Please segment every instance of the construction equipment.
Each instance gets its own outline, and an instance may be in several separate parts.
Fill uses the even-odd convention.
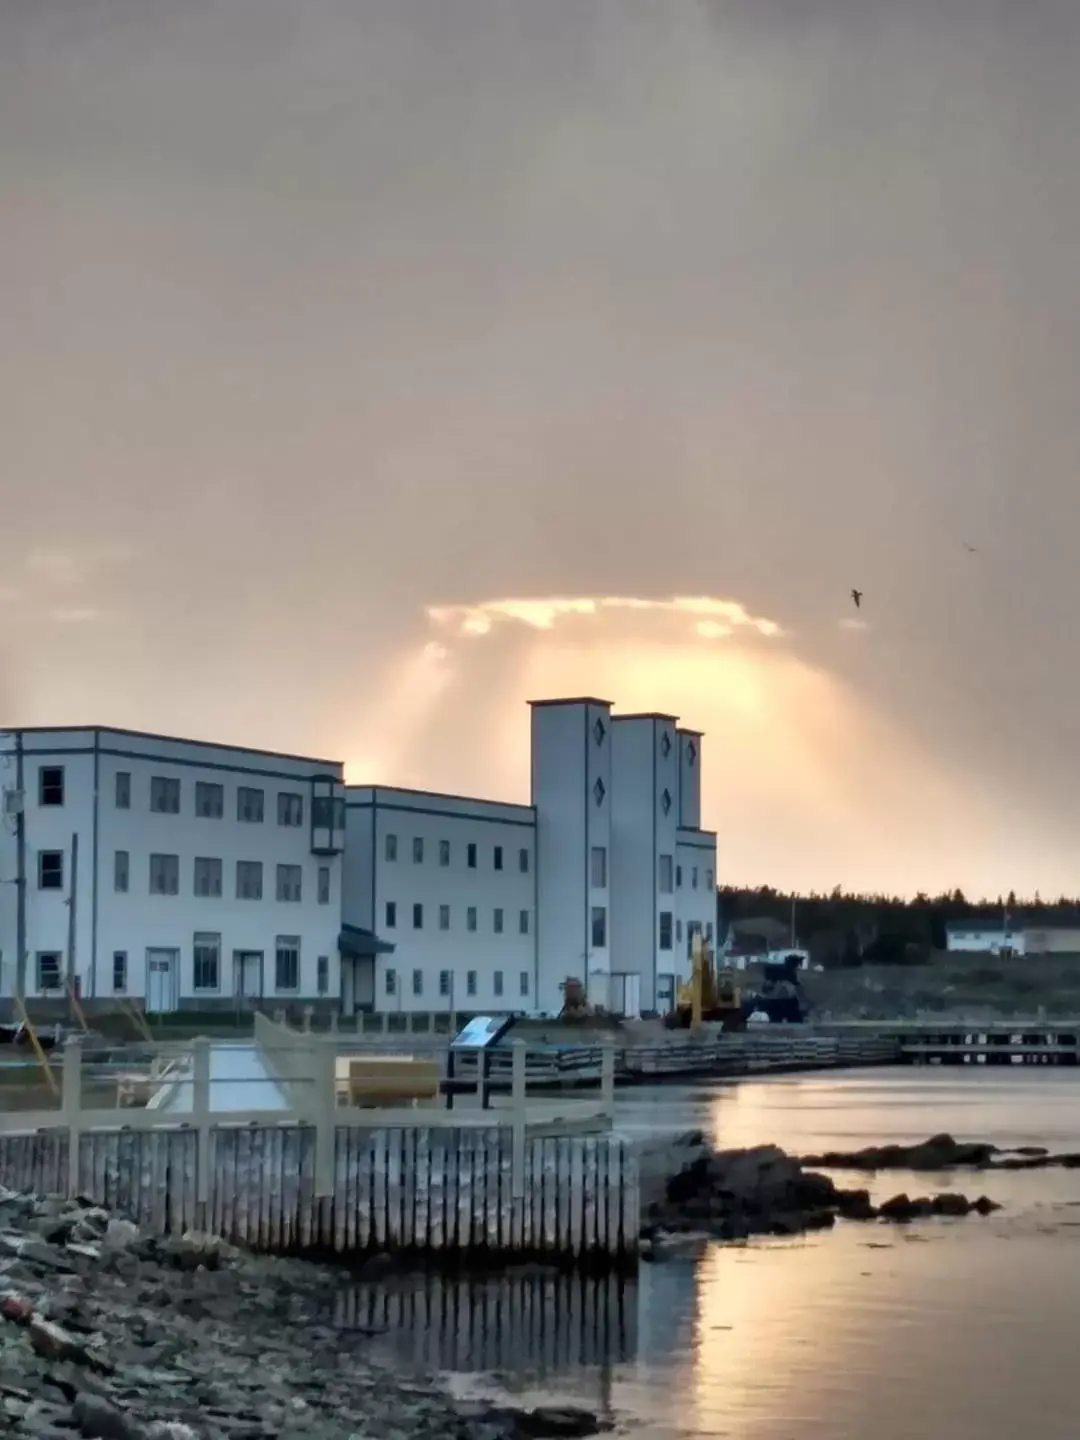
[[[559,1019],[564,1020],[584,1020],[594,1013],[587,1000],[585,986],[579,978],[571,976],[566,978],[561,987],[563,994],[563,1004]]]
[[[725,1030],[743,1030],[746,1024],[741,995],[731,970],[717,970],[711,946],[696,931],[692,946],[692,969],[690,979],[678,987],[674,1009],[664,1020],[668,1028],[698,1030],[704,1022],[721,1023]]]

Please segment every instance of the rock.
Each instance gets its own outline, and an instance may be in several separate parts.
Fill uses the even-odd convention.
[[[984,1195],[980,1197],[971,1204],[971,1210],[982,1216],[986,1216],[1001,1209],[1001,1205],[991,1200]]]
[[[0,1299],[0,1314],[6,1320],[23,1325],[29,1325],[34,1313],[33,1303],[27,1298],[14,1294],[7,1294]]]
[[[35,1315],[30,1320],[29,1329],[30,1341],[35,1352],[47,1360],[72,1360],[78,1363],[86,1363],[88,1359],[85,1349],[71,1334],[55,1323]]]
[[[869,1147],[854,1152],[828,1152],[822,1155],[803,1157],[801,1164],[812,1167],[854,1169],[872,1171],[891,1169],[904,1169],[924,1172],[957,1168],[989,1168],[993,1156],[1000,1153],[997,1146],[983,1142],[960,1143],[946,1133],[910,1146],[896,1145]]]
[[[128,1250],[140,1241],[140,1232],[138,1226],[128,1219],[110,1218],[101,1241],[102,1249],[113,1252]]]
[[[71,1420],[85,1440],[142,1440],[143,1429],[124,1412],[107,1400],[83,1392],[77,1396],[72,1406]]]
[[[971,1202],[961,1194],[942,1193],[934,1197],[932,1202],[935,1214],[947,1216],[966,1216],[972,1208]]]
[[[862,1222],[876,1219],[879,1211],[871,1202],[869,1192],[865,1190],[837,1190],[838,1213],[842,1219]]]

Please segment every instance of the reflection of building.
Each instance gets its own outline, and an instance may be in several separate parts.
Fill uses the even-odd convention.
[[[342,851],[344,841],[342,765],[334,762],[98,727],[24,729],[0,736],[0,874],[5,902],[0,913],[0,995],[61,996],[69,980],[88,1002],[113,1002],[119,997],[143,997],[157,1011],[234,1005],[236,998],[276,1000],[338,995]]]
[[[584,980],[590,1001],[626,1014],[670,1004],[675,982],[686,977],[695,929],[712,939],[716,912],[716,836],[699,828],[701,737],[662,715],[614,716],[610,702],[589,698],[532,702],[531,711],[531,805],[525,806],[382,787],[349,787],[343,919],[394,942],[395,954],[368,961],[356,991],[356,1004],[392,1011],[487,1010],[557,1013],[567,977]]]

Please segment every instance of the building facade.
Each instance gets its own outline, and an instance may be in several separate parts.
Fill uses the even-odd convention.
[[[344,805],[343,769],[340,763],[105,728],[9,731],[0,738],[0,784],[4,809],[0,839],[0,997],[59,998],[70,985],[89,1004],[141,998],[152,1012],[234,1005],[238,998],[255,1001],[337,996],[340,985],[339,953]]]

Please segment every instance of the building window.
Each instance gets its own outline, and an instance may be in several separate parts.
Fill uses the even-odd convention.
[[[167,814],[180,814],[180,780],[176,778],[157,776],[151,776],[150,807],[152,813]]]
[[[63,806],[64,802],[65,787],[64,766],[44,766],[39,768],[38,777],[38,791],[39,805],[43,807],[52,807]]]
[[[423,929],[423,907],[422,903],[414,903],[412,909],[412,923],[415,930]]]
[[[693,889],[698,889],[698,867],[694,866],[691,873],[692,877],[691,883]]]
[[[503,868],[503,846],[495,846],[493,852],[493,863],[495,871],[501,871]]]
[[[606,793],[606,789],[601,778],[597,778],[593,788],[593,796],[597,807],[601,806]]]
[[[660,893],[665,894],[673,893],[673,862],[671,854],[661,854],[658,858],[658,888]]]
[[[244,823],[264,823],[264,790],[250,787],[238,787],[237,796],[237,821]]]
[[[114,856],[114,890],[118,893],[127,893],[129,889],[129,851],[115,851]]]
[[[317,958],[317,994],[324,997],[329,991],[329,957],[324,955]]]
[[[504,912],[502,908],[495,908],[493,914],[493,923],[494,933],[499,934],[503,933],[504,923]]]
[[[676,889],[680,889],[682,886],[682,865],[676,865],[676,875],[675,877]]]
[[[713,938],[713,922],[706,922],[705,927],[705,936],[706,940],[711,942]]]
[[[263,893],[263,869],[261,861],[245,861],[241,860],[236,863],[236,895],[237,899],[261,900]]]
[[[477,928],[477,909],[474,905],[467,908],[466,916],[467,920],[467,930],[471,932],[475,932]]]
[[[439,863],[441,867],[448,867],[450,863],[450,844],[449,840],[443,839],[439,841]]]
[[[63,851],[49,850],[43,850],[38,853],[38,888],[44,890],[63,890],[64,855]]]
[[[526,908],[519,911],[519,933],[526,936],[529,932],[529,912]]]
[[[219,819],[223,818],[224,808],[224,786],[216,782],[197,781],[195,788],[195,812],[197,817]]]
[[[451,993],[451,970],[442,969],[439,974],[439,994],[443,997],[448,997]]]
[[[113,963],[112,988],[114,993],[124,993],[127,989],[127,951],[114,951],[112,959]]]
[[[708,891],[714,888],[713,869],[707,868],[705,874],[705,887]]]
[[[196,857],[194,861],[194,895],[201,898],[220,898],[223,893],[223,863],[220,858],[208,857]]]
[[[194,991],[218,991],[220,984],[220,970],[221,936],[215,933],[198,932],[194,935],[192,985]]]
[[[599,889],[607,888],[607,851],[605,846],[592,846],[591,851],[591,882],[592,888]]]
[[[700,922],[694,921],[687,921],[686,929],[687,956],[692,959],[693,955],[693,944],[695,936],[701,933],[701,928]]]
[[[179,859],[178,855],[162,854],[151,854],[149,858],[149,890],[151,894],[175,896],[179,894]]]
[[[687,747],[687,756],[689,765],[691,768],[695,764],[696,756],[696,748],[693,740],[690,741]]]
[[[412,972],[412,992],[414,997],[420,997],[423,993],[423,971],[415,968]]]
[[[519,872],[525,874],[529,872],[530,865],[528,848],[519,848]]]
[[[37,979],[37,988],[41,992],[61,989],[61,957],[59,952],[39,952],[36,957]]]
[[[384,857],[387,862],[396,862],[398,851],[397,835],[392,833],[387,833],[384,839]]]
[[[673,926],[673,916],[671,911],[662,911],[659,915],[659,949],[667,951],[672,950],[673,946],[672,930]]]
[[[276,897],[279,902],[288,903],[300,903],[302,896],[302,869],[300,865],[286,864],[279,864],[276,868]]]
[[[391,929],[396,928],[396,923],[397,911],[396,902],[390,901],[385,902],[384,917],[385,928]]]
[[[469,869],[477,869],[477,846],[475,842],[470,842],[467,846],[467,863]]]
[[[117,772],[115,776],[115,808],[126,810],[131,808],[131,772]]]
[[[598,747],[602,744],[606,735],[606,729],[601,718],[597,717],[593,727],[593,733],[595,742]]]
[[[330,866],[319,866],[317,878],[317,902],[321,905],[326,905],[330,903],[331,883]]]
[[[303,798],[301,794],[293,792],[279,792],[277,806],[277,818],[279,826],[294,828],[302,827],[303,822]]]
[[[597,948],[602,948],[606,946],[606,906],[593,906],[591,913],[591,946]]]
[[[275,953],[275,988],[278,993],[299,990],[300,968],[300,938],[295,936],[278,936],[276,940]]]
[[[413,837],[412,846],[412,858],[414,864],[422,864],[424,859],[424,842],[423,837]]]
[[[675,926],[675,934],[676,942],[681,944],[683,927],[681,919],[676,919]]]
[[[503,993],[503,973],[500,969],[493,972],[493,993],[496,998],[502,997]]]
[[[477,973],[474,969],[466,972],[466,992],[468,996],[475,997],[477,990]]]
[[[387,996],[394,996],[397,992],[397,980],[396,971],[392,968],[387,968],[384,973],[384,982],[385,992]]]
[[[661,796],[661,808],[665,816],[669,813],[672,803],[672,798],[669,790],[665,788]]]
[[[519,979],[519,986],[521,998],[529,996],[530,982],[529,971],[521,971]]]
[[[449,904],[441,904],[439,908],[439,929],[447,932],[450,928],[450,908]]]

